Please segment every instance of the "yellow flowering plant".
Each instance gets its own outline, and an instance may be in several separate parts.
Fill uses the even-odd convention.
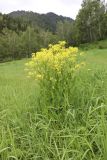
[[[39,83],[41,90],[42,95],[41,100],[43,96],[44,98],[45,96],[45,100],[48,104],[47,105],[53,104],[54,106],[58,105],[62,106],[60,105],[64,102],[64,98],[65,94],[70,94],[71,86],[72,81],[74,78],[76,74],[81,68],[81,67],[85,65],[85,63],[83,62],[81,62],[80,57],[84,54],[79,52],[77,47],[70,47],[66,48],[66,43],[65,41],[61,41],[57,44],[53,45],[50,44],[47,49],[42,49],[38,52],[36,53],[32,53],[32,59],[26,64],[28,71],[28,75],[29,77],[33,77]]]

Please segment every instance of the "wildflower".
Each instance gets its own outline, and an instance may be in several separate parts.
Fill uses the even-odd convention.
[[[39,74],[37,74],[36,77],[38,79],[43,79],[43,75]]]
[[[53,77],[50,77],[50,81],[54,80],[53,79]]]
[[[39,52],[35,53],[32,53],[32,57],[31,61],[29,61],[26,65],[28,69],[29,73],[27,74],[32,77],[32,76],[39,80],[44,80],[44,78],[49,80],[52,81],[53,81],[55,78],[57,82],[57,78],[63,76],[63,74],[68,73],[69,75],[71,74],[82,67],[83,66],[85,66],[85,63],[83,62],[77,63],[78,59],[78,48],[76,47],[71,47],[67,48],[65,47],[66,43],[65,41],[60,41],[59,43],[54,45],[50,44],[47,49],[42,48]]]
[[[75,67],[75,69],[80,69],[81,67],[81,65],[80,64],[76,64]]]
[[[35,58],[35,53],[32,53],[32,58]]]
[[[28,75],[31,76],[35,73],[32,72],[28,72]]]
[[[52,44],[49,44],[49,48],[53,47],[52,46]]]

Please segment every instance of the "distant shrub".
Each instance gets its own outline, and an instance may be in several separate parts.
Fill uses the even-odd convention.
[[[98,49],[107,49],[107,46],[105,45],[100,45],[99,44]]]
[[[100,45],[97,47],[100,49],[104,49],[104,46]]]

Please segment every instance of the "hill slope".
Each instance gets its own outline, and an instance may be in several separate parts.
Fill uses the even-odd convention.
[[[56,30],[57,21],[58,22],[60,21],[65,22],[63,21],[73,22],[74,20],[72,18],[60,16],[54,13],[50,12],[46,14],[42,14],[36,13],[29,11],[15,11],[13,12],[12,12],[9,14],[8,15],[13,18],[15,19],[19,19],[25,21],[23,22],[27,22],[33,25],[37,25],[41,27],[42,28],[43,28],[52,32],[55,32]]]

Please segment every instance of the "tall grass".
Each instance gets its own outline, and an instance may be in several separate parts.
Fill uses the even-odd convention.
[[[106,98],[107,94],[107,86],[106,82],[107,76],[107,72],[103,65],[100,66],[95,64],[87,66],[87,68],[82,70],[78,73],[79,75],[74,82],[75,83],[70,83],[71,95],[64,95],[64,102],[63,107],[57,109],[57,103],[56,108],[52,106],[51,100],[48,106],[45,105],[47,94],[45,98],[42,97],[38,84],[36,84],[34,80],[27,79],[24,70],[24,65],[25,61],[15,61],[17,62],[6,63],[0,65],[0,159],[3,160],[107,160],[107,127],[106,125],[107,121],[106,117],[107,111],[107,102]],[[60,97],[60,95],[56,95]]]

